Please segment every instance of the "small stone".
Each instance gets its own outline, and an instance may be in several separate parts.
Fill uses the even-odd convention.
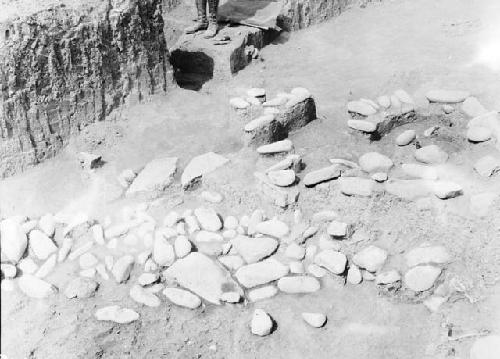
[[[226,158],[213,152],[209,152],[204,154],[194,157],[189,163],[184,170],[181,177],[181,183],[183,188],[187,189],[205,175],[214,171],[225,164],[230,161]]]
[[[99,285],[95,280],[88,278],[77,277],[69,282],[64,292],[65,296],[70,299],[75,298],[81,299],[90,297],[94,295],[94,293],[98,290]]]
[[[174,245],[175,250],[175,254],[180,258],[184,257],[189,254],[192,250],[192,244],[187,237],[181,235],[176,238]]]
[[[431,288],[441,273],[441,268],[436,267],[428,265],[418,266],[412,268],[406,273],[404,277],[404,281],[407,287],[414,291],[418,292],[427,290]]]
[[[188,228],[188,233],[191,234],[201,229],[200,228],[198,222],[195,216],[189,215],[191,216],[186,216],[184,219],[186,224]]]
[[[313,245],[311,244],[306,247],[306,252],[305,259],[309,261],[312,261],[317,252],[318,248],[316,245]]]
[[[305,256],[305,248],[301,246],[296,243],[291,243],[287,248],[285,251],[285,256],[292,259],[298,260],[302,260]]]
[[[89,253],[85,253],[80,256],[79,261],[80,267],[83,269],[94,267],[97,265],[98,261],[98,260],[93,254]]]
[[[449,114],[453,112],[454,111],[454,107],[448,104],[443,104],[445,105],[442,105],[443,112],[446,114]]]
[[[260,336],[265,336],[270,334],[273,326],[272,318],[265,312],[261,309],[255,309],[252,319],[251,324],[251,330],[252,334]]]
[[[375,278],[375,282],[379,285],[383,285],[392,284],[401,280],[401,276],[398,271],[394,270],[389,270],[389,271],[378,273]]]
[[[213,203],[215,204],[220,203],[223,201],[223,196],[219,193],[212,191],[203,191],[200,196],[202,199],[208,202]]]
[[[4,278],[6,278],[10,279],[15,277],[17,273],[17,267],[11,264],[3,263],[1,265],[1,271],[3,275]]]
[[[228,230],[225,230],[222,234],[223,238],[227,239],[231,239],[235,238],[238,234],[236,230],[232,229]]]
[[[234,97],[236,98],[231,98],[229,102],[232,107],[236,109],[245,109],[249,107],[250,105],[249,103],[242,98],[238,97]]]
[[[224,221],[224,228],[227,229],[236,229],[238,226],[239,225],[238,220],[236,217],[232,216],[227,216]]]
[[[229,270],[234,271],[235,271],[244,265],[245,263],[241,257],[237,255],[225,255],[227,256],[222,256],[217,259]]]
[[[137,256],[137,263],[141,265],[144,265],[149,258],[150,258],[152,254],[151,250],[146,250],[142,252],[140,252]]]
[[[427,99],[431,102],[444,103],[457,103],[462,102],[469,96],[469,92],[463,91],[443,90],[439,89],[440,90],[432,90],[427,92],[426,95]]]
[[[141,274],[138,278],[138,283],[142,286],[146,286],[154,283],[158,281],[159,280],[159,276],[158,273],[147,273],[149,272]]]
[[[305,271],[303,263],[299,261],[294,261],[289,263],[290,273],[297,274],[301,274],[305,273]]]
[[[339,242],[340,241],[334,240],[328,235],[321,235],[319,239],[319,247],[323,250],[328,249],[332,249],[336,251],[340,251],[341,247],[341,246]]]
[[[394,165],[392,160],[386,156],[376,152],[370,152],[362,155],[359,159],[359,164],[362,170],[369,173],[379,172],[383,172],[387,173],[392,166]]]
[[[24,258],[20,260],[18,264],[18,268],[22,271],[23,274],[34,274],[38,269],[38,265],[30,258]]]
[[[289,276],[280,278],[277,283],[278,288],[283,292],[291,294],[307,293],[311,293],[315,292],[320,289],[320,282],[316,278],[308,276]]]
[[[411,143],[416,137],[416,131],[412,130],[407,130],[403,132],[396,138],[396,144],[399,146],[405,146]]]
[[[484,177],[490,177],[494,175],[499,172],[500,172],[500,158],[496,158],[490,155],[487,155],[481,158],[475,163],[474,168],[478,174]]]
[[[295,172],[300,172],[302,169],[302,160],[299,154],[290,154],[284,159],[273,165],[266,170],[266,173],[273,171],[285,170],[290,169],[294,171]]]
[[[347,107],[348,112],[350,112],[365,116],[367,116],[374,115],[377,111],[374,107],[367,103],[363,101],[352,101],[348,102]]]
[[[346,238],[350,236],[352,232],[352,225],[351,225],[347,223],[337,221],[333,221],[328,225],[327,230],[327,234],[333,237],[338,238]]]
[[[279,141],[269,144],[261,146],[257,148],[257,152],[260,154],[272,154],[291,151],[293,149],[293,145],[291,141],[287,139],[284,140],[280,141]]]
[[[197,208],[194,212],[197,219],[200,224],[202,229],[209,231],[216,232],[222,228],[222,223],[219,217],[215,211],[211,208]]]
[[[347,282],[354,285],[361,283],[362,279],[362,274],[359,268],[355,265],[351,265],[348,270],[347,275]]]
[[[57,247],[51,239],[43,232],[39,230],[32,230],[29,235],[29,246],[37,258],[44,260],[48,258],[51,254],[57,251]]]
[[[414,178],[419,178],[427,180],[438,180],[438,174],[437,170],[433,167],[424,165],[411,163],[412,164],[404,163],[402,167],[403,172],[407,175]]]
[[[492,136],[492,130],[488,128],[480,126],[470,126],[467,132],[467,139],[471,142],[481,142],[488,141]]]
[[[430,137],[434,134],[436,133],[439,128],[439,126],[432,126],[428,128],[423,132],[424,137]]]
[[[57,261],[57,255],[53,254],[41,265],[35,274],[36,277],[40,278],[44,278],[55,268]]]
[[[114,306],[109,306],[98,309],[95,313],[96,319],[102,321],[112,321],[121,324],[127,324],[133,322],[139,318],[139,314],[133,310],[126,308],[122,308],[117,305],[112,305]]]
[[[385,182],[388,178],[387,173],[382,172],[379,172],[372,174],[371,178],[375,181],[381,183],[381,182]]]
[[[498,359],[498,355],[500,352],[500,335],[489,335],[475,340],[470,350],[470,359]]]
[[[255,302],[263,300],[270,298],[274,296],[278,293],[278,288],[273,285],[268,285],[266,286],[265,286],[254,289],[248,291],[248,297],[251,302]]]
[[[374,281],[376,278],[376,276],[372,273],[368,271],[364,270],[362,272],[363,280],[368,281]]]
[[[241,295],[237,292],[226,292],[221,295],[221,301],[228,303],[239,303],[241,300]]]
[[[191,309],[195,309],[199,307],[202,303],[200,298],[192,293],[188,291],[182,289],[176,288],[164,288],[163,293],[167,298],[168,300],[177,305],[180,306]]]
[[[437,181],[431,186],[433,187],[433,191],[436,196],[441,199],[447,199],[456,197],[462,194],[463,193],[463,189],[460,185],[453,182],[447,181]]]
[[[316,313],[304,312],[303,314],[302,312],[302,317],[305,322],[311,326],[315,328],[320,328],[324,326],[327,320],[327,318],[325,314],[320,313]]]
[[[488,112],[488,110],[482,106],[482,105],[476,97],[471,96],[466,98],[461,107],[462,111],[466,114],[471,117],[476,117],[484,114]]]
[[[390,97],[385,95],[384,95],[377,98],[377,102],[382,108],[386,109],[390,107],[391,105]]]
[[[258,223],[255,230],[259,233],[277,238],[281,238],[285,236],[289,233],[289,228],[287,224],[281,221],[276,219],[270,220]]]
[[[436,145],[429,145],[420,148],[415,151],[415,158],[420,162],[428,164],[440,164],[445,163],[448,159],[448,154],[441,149]]]
[[[104,231],[102,226],[98,224],[91,226],[90,230],[92,233],[93,238],[96,243],[100,245],[105,245],[104,235]]]
[[[376,182],[375,183],[372,179],[368,179],[359,177],[341,177],[339,180],[339,185],[341,193],[348,196],[353,196],[368,197],[372,196]]]
[[[51,284],[33,275],[29,274],[23,274],[18,280],[18,285],[21,291],[28,296],[33,298],[42,299],[47,297],[57,292],[57,288]]]
[[[338,165],[333,165],[324,168],[307,173],[304,177],[303,182],[306,187],[312,187],[320,183],[334,179],[340,177],[341,173],[340,166]]]
[[[295,173],[293,170],[278,170],[276,171],[271,171],[267,173],[267,175],[272,183],[277,186],[284,187],[290,186],[291,185],[295,182],[296,178]]]
[[[39,219],[38,226],[47,236],[51,237],[54,235],[55,231],[55,226],[56,222],[54,216],[51,214],[46,214]]]
[[[307,272],[311,274],[315,277],[317,278],[321,278],[325,276],[327,273],[326,269],[323,268],[315,264],[310,264],[307,269]]]
[[[140,193],[155,192],[163,192],[173,181],[173,177],[177,170],[177,165],[178,157],[166,157],[164,158],[157,158],[148,163],[137,176],[127,190],[127,195],[132,195]]]
[[[126,255],[119,258],[114,264],[112,269],[112,273],[117,283],[121,283],[128,280],[131,271],[133,267],[134,261],[134,257],[130,255]]]
[[[260,261],[260,260],[269,256],[277,250],[279,244],[278,241],[272,238],[264,237],[256,238],[252,238],[241,235],[231,241],[232,245],[236,250],[243,258],[247,263],[254,263]]]
[[[324,250],[317,254],[314,259],[314,263],[320,266],[325,268],[334,274],[341,274],[345,272],[347,262],[347,258],[343,253],[336,251],[328,249],[329,250]]]
[[[443,246],[422,245],[409,251],[405,256],[406,262],[408,267],[412,267],[423,264],[428,264],[432,263],[437,264],[443,264],[447,263],[451,261],[451,256],[447,249]]]
[[[152,272],[157,270],[158,269],[158,265],[151,259],[147,259],[144,265],[144,270],[147,272]]]
[[[361,268],[365,269],[370,272],[376,272],[382,268],[388,256],[386,251],[376,246],[370,245],[359,252],[353,256],[353,262]]]
[[[155,238],[153,250],[153,260],[160,266],[168,266],[172,265],[175,260],[175,254],[174,247],[161,235],[156,234]]]
[[[114,263],[114,257],[110,255],[106,255],[104,258],[105,265],[107,269],[107,270],[111,271],[113,267]]]
[[[236,279],[246,288],[252,288],[259,285],[265,284],[278,279],[288,274],[289,268],[272,257],[261,262],[249,264],[238,269],[235,274]]]
[[[376,131],[378,125],[374,122],[365,120],[352,120],[352,119],[347,121],[348,126],[353,129],[364,132],[368,133],[372,133]]]

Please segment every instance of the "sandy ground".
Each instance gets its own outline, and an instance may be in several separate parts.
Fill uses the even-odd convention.
[[[398,129],[375,144],[347,130],[345,103],[359,97],[375,98],[403,87],[424,107],[424,91],[436,87],[470,90],[487,108],[500,110],[500,49],[493,47],[500,22],[500,4],[494,0],[400,0],[371,5],[364,9],[354,9],[327,23],[279,39],[261,52],[264,61],[254,63],[225,84],[212,81],[199,93],[173,88],[169,94],[123,111],[124,121],[102,123],[88,128],[57,157],[19,175],[0,182],[0,210],[3,216],[18,214],[35,216],[50,212],[82,210],[97,218],[118,217],[117,210],[132,201],[125,200],[115,177],[125,168],[139,168],[153,158],[168,155],[179,157],[181,169],[192,156],[213,150],[231,158],[231,164],[203,184],[224,194],[226,200],[216,208],[224,215],[242,215],[260,207],[289,219],[290,211],[282,212],[262,202],[253,190],[253,172],[269,163],[241,145],[241,121],[229,107],[227,99],[254,86],[264,87],[272,94],[298,86],[309,88],[318,105],[318,120],[290,136],[309,169],[327,165],[330,157],[341,157],[355,160],[366,151],[379,151],[392,157],[397,165],[412,158],[413,149],[393,146]],[[388,249],[395,267],[402,252],[425,241],[444,244],[455,257],[446,274],[463,284],[464,291],[433,314],[416,301],[381,294],[371,282],[347,287],[338,279],[328,278],[319,292],[305,296],[280,295],[256,305],[208,306],[192,312],[165,304],[158,309],[140,307],[141,319],[130,326],[96,322],[92,315],[96,308],[113,303],[139,308],[128,295],[128,285],[117,286],[111,280],[102,284],[95,298],[70,302],[61,295],[50,301],[32,301],[17,293],[2,293],[2,353],[11,358],[263,358],[361,358],[466,358],[474,337],[450,341],[447,335],[457,336],[484,330],[500,332],[500,205],[498,201],[482,217],[470,210],[470,195],[487,191],[500,193],[499,177],[481,181],[473,172],[470,163],[486,153],[499,153],[491,144],[471,145],[463,139],[466,117],[453,115],[434,119],[411,127],[421,131],[432,125],[454,124],[431,139],[451,153],[450,165],[441,171],[464,186],[467,195],[450,201],[406,202],[386,195],[370,199],[348,198],[339,194],[335,184],[303,193],[298,205],[306,217],[321,209],[335,209],[346,220],[355,223],[360,242],[342,244],[344,252],[351,253],[371,242]],[[151,207],[152,213],[160,219],[169,209],[193,208],[199,204],[195,194],[183,196],[177,186]],[[277,322],[277,330],[267,338],[251,336],[248,325],[255,307],[266,309]],[[78,150],[89,150],[102,154],[107,164],[91,176],[82,174],[75,159]],[[318,330],[305,326],[300,317],[301,311],[321,311],[328,315],[328,325]],[[70,262],[47,279],[62,287],[79,269]]]

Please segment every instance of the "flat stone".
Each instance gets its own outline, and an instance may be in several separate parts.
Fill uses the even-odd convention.
[[[296,154],[291,154],[286,156],[286,158],[273,165],[266,170],[266,174],[272,171],[276,171],[290,169],[294,171],[294,172],[298,172],[302,170],[302,161],[300,155]]]
[[[127,195],[133,195],[139,193],[158,193],[164,191],[173,181],[173,177],[177,169],[177,164],[178,158],[174,157],[166,157],[164,158],[158,158],[153,160],[146,165],[143,170],[139,173],[130,186],[127,191]]]
[[[153,249],[153,260],[160,266],[168,266],[172,265],[175,260],[175,251],[173,246],[167,240],[164,236],[156,234],[155,237]]]
[[[414,154],[416,159],[420,162],[428,164],[440,164],[445,163],[448,159],[449,155],[436,145],[429,145],[420,148],[416,150]]]
[[[423,264],[443,264],[447,263],[451,261],[451,256],[447,249],[443,246],[438,246],[424,245],[410,250],[405,256],[407,267],[412,267]]]
[[[271,318],[266,312],[261,309],[255,309],[252,317],[251,326],[251,330],[252,334],[260,336],[265,336],[270,334],[273,326],[273,323]]]
[[[424,291],[430,289],[434,284],[437,279],[441,273],[441,268],[429,265],[422,266],[418,266],[414,267],[407,271],[404,277],[404,281],[406,286],[410,289],[417,292]]]
[[[167,299],[176,305],[191,309],[195,309],[199,307],[202,303],[200,298],[194,294],[188,291],[182,289],[176,288],[164,288],[163,293]]]
[[[134,264],[134,257],[130,255],[125,255],[116,260],[111,271],[117,283],[121,283],[126,281],[129,277]]]
[[[242,98],[240,97],[234,97],[236,98],[231,98],[229,102],[232,107],[236,109],[245,109],[249,107],[250,105],[249,103]]]
[[[151,285],[159,280],[159,276],[158,273],[151,273],[147,272],[140,275],[137,280],[140,285],[143,286]]]
[[[181,179],[181,183],[183,188],[185,189],[189,188],[192,184],[201,178],[205,175],[214,171],[218,168],[226,164],[229,160],[226,158],[213,152],[210,152],[194,157],[185,168],[182,174]]]
[[[490,177],[494,175],[499,172],[500,172],[500,158],[496,158],[490,155],[485,155],[487,156],[482,157],[474,164],[474,168],[478,174],[484,177]]]
[[[278,288],[283,292],[291,294],[310,293],[315,292],[320,289],[320,282],[316,278],[309,276],[287,276],[279,279],[277,283]]]
[[[469,359],[497,359],[500,352],[500,335],[489,335],[484,337],[476,339],[472,345],[470,350],[470,354]]]
[[[467,139],[471,142],[483,142],[487,141],[492,138],[493,133],[491,129],[486,127],[478,126],[472,126],[468,128],[467,135]]]
[[[38,222],[38,226],[47,236],[51,237],[54,235],[55,231],[55,227],[56,223],[55,219],[53,215],[49,213],[41,217]]]
[[[377,152],[370,152],[362,155],[359,159],[359,164],[362,170],[368,173],[381,172],[388,172],[394,165],[392,160],[388,157]]]
[[[324,168],[307,173],[304,177],[303,182],[306,187],[312,187],[320,183],[334,179],[340,177],[341,173],[341,169],[339,165],[333,165]]]
[[[271,236],[277,238],[281,238],[285,236],[289,233],[289,228],[287,224],[279,220],[275,219],[264,221],[257,224],[256,229],[257,232],[262,234]]]
[[[434,167],[430,166],[412,163],[403,163],[402,168],[403,172],[407,175],[414,178],[419,178],[427,180],[438,180],[438,172]]]
[[[465,91],[445,90],[440,89],[438,90],[432,90],[427,92],[426,95],[427,99],[431,102],[444,103],[459,103],[464,101],[468,96],[469,98],[469,93]]]
[[[388,256],[386,251],[376,246],[370,245],[354,255],[353,260],[354,263],[361,268],[365,269],[370,272],[376,272],[382,268]]]
[[[209,302],[216,304],[220,304],[220,298],[223,292],[234,291],[241,292],[240,287],[223,268],[205,255],[197,252],[193,252],[185,257],[177,260],[173,265],[163,272],[164,276],[175,280],[183,287],[188,289]]]
[[[278,170],[276,171],[271,171],[267,172],[267,174],[270,180],[274,185],[282,187],[286,187],[291,185],[295,183],[296,177],[295,172],[292,170]]]
[[[500,114],[496,111],[492,111],[482,115],[474,117],[468,123],[467,128],[480,126],[481,127],[489,128],[493,133],[496,138],[497,142],[500,141]]]
[[[192,244],[187,237],[181,235],[176,238],[174,245],[175,253],[177,257],[182,258],[189,254],[192,250]]]
[[[352,119],[347,121],[348,126],[353,129],[364,132],[368,133],[372,133],[376,131],[378,125],[374,122],[365,120],[354,120]]]
[[[95,316],[97,320],[104,321],[112,321],[121,324],[127,324],[133,322],[139,318],[139,314],[133,310],[128,308],[122,308],[116,304],[111,306],[107,306],[99,309],[95,312]]]
[[[303,320],[312,327],[317,328],[323,327],[326,323],[327,319],[326,315],[322,313],[318,313],[304,312],[302,315]]]
[[[94,295],[99,286],[98,282],[92,279],[88,278],[77,277],[69,282],[64,292],[65,296],[70,299],[72,298],[76,298],[80,299],[84,298],[88,298]]]
[[[278,279],[289,273],[289,267],[284,265],[272,257],[261,262],[250,264],[242,267],[237,270],[235,274],[236,279],[246,288],[252,288]]]
[[[375,278],[375,280],[376,284],[381,285],[385,285],[392,284],[401,280],[401,276],[397,270],[391,270],[383,272],[377,274]]]
[[[355,265],[350,265],[347,273],[347,277],[346,279],[348,283],[355,285],[361,283],[362,279],[362,274],[359,268]]]
[[[28,240],[26,234],[22,229],[20,221],[14,217],[13,217],[2,220],[0,223],[0,241],[1,253],[10,260],[16,263],[21,259],[25,252],[28,244]]]
[[[322,251],[316,255],[314,259],[314,263],[320,266],[325,268],[334,274],[343,274],[346,268],[347,260],[346,256],[342,253],[331,249],[327,249]]]
[[[287,139],[281,141],[279,141],[269,144],[261,146],[257,148],[257,152],[260,154],[273,154],[292,151],[291,150],[293,149],[293,145],[291,141]]]
[[[269,256],[277,250],[279,244],[278,241],[272,238],[265,237],[253,238],[248,237],[240,235],[231,241],[232,245],[236,250],[243,258],[247,263],[254,263],[260,261],[260,260]]]
[[[412,130],[407,130],[403,132],[396,138],[396,144],[399,146],[405,146],[411,143],[416,137],[416,131]]]
[[[348,196],[353,196],[368,197],[372,196],[376,182],[374,180],[365,178],[357,177],[341,177],[338,182],[340,188],[340,192]]]
[[[265,285],[267,286],[260,287],[255,289],[249,290],[247,295],[250,302],[255,302],[263,300],[270,298],[274,296],[278,293],[278,288],[273,285]]]
[[[327,229],[327,234],[333,237],[338,238],[345,238],[350,236],[352,232],[352,225],[346,223],[333,220],[328,226]]]
[[[291,243],[287,248],[285,251],[285,256],[292,259],[298,260],[302,260],[305,256],[305,248],[296,243]]]
[[[474,117],[482,115],[488,112],[489,111],[485,108],[483,106],[476,97],[471,96],[466,98],[464,102],[462,104],[461,108],[464,113],[471,117]]]
[[[245,264],[244,260],[239,256],[237,255],[227,255],[225,256],[220,256],[218,259],[227,269],[231,271],[235,271],[237,270]]]
[[[57,293],[57,288],[51,284],[33,275],[29,274],[25,274],[18,278],[17,282],[18,286],[23,293],[32,298],[42,299]]]
[[[447,199],[456,197],[464,193],[463,192],[462,186],[456,183],[449,181],[436,181],[433,185],[433,191],[436,196],[441,199]]]
[[[198,208],[193,211],[202,229],[209,231],[216,232],[222,228],[222,223],[217,213],[211,208]]]
[[[374,107],[363,101],[351,101],[347,103],[347,108],[348,112],[350,112],[365,116],[374,115],[377,111]]]
[[[386,95],[384,95],[377,98],[377,102],[382,108],[386,109],[390,107],[391,105],[390,97]]]

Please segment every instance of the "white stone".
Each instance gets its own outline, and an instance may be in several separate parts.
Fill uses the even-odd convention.
[[[224,238],[221,234],[207,231],[202,230],[204,231],[200,231],[196,234],[195,241],[198,242],[223,242]]]
[[[144,270],[147,272],[152,272],[157,270],[158,269],[158,265],[151,259],[149,259],[145,262],[144,266]]]
[[[327,234],[333,237],[340,238],[345,238],[350,236],[352,232],[352,225],[351,225],[347,223],[336,221],[335,220],[331,222],[330,223],[327,228]]]
[[[88,278],[84,278],[78,277],[71,280],[68,284],[64,292],[65,296],[70,299],[75,298],[83,299],[84,298],[88,298],[94,295],[99,286],[99,285],[95,280]]]
[[[93,242],[88,242],[84,244],[77,248],[69,254],[68,258],[70,261],[74,260],[79,257],[83,254],[90,250],[93,246]],[[64,246],[64,241],[63,244]]]
[[[297,274],[303,274],[305,273],[305,269],[303,263],[299,261],[292,261],[294,262],[290,262],[289,265],[290,273]]]
[[[90,229],[92,233],[94,241],[98,244],[101,245],[105,245],[104,235],[104,231],[102,226],[98,224],[95,225],[90,228]]]
[[[267,175],[272,183],[277,186],[284,187],[290,186],[291,185],[295,182],[296,178],[295,172],[292,170],[278,170],[276,171],[271,171],[267,173]]]
[[[138,283],[142,286],[146,286],[154,283],[158,281],[159,280],[159,276],[158,273],[151,273],[147,272],[142,274],[138,277]]]
[[[303,314],[302,312],[302,317],[305,322],[311,326],[315,328],[319,328],[324,326],[327,320],[327,319],[326,315],[322,313],[318,313],[304,312]]]
[[[472,346],[470,350],[470,359],[498,359],[500,352],[500,335],[496,334],[492,334],[481,338],[476,339]]]
[[[278,241],[272,238],[266,237],[252,238],[240,235],[231,241],[231,243],[235,249],[247,263],[254,263],[260,261],[260,260],[269,256],[277,250],[279,244]]]
[[[462,194],[463,192],[462,186],[456,183],[449,181],[435,181],[432,186],[433,192],[438,198],[443,199],[447,199],[456,197]]]
[[[177,164],[178,158],[174,157],[167,157],[163,158],[158,158],[153,160],[146,165],[143,170],[139,173],[130,186],[127,191],[127,195],[132,195],[145,192],[163,192],[173,181],[173,177],[177,169]]]
[[[24,274],[19,278],[17,282],[20,289],[23,293],[30,297],[40,299],[45,298],[57,292],[57,288],[51,284],[33,275],[29,274]]]
[[[329,250],[324,250],[320,252],[316,255],[314,259],[314,263],[320,266],[325,268],[331,272],[335,274],[341,274],[345,271],[347,262],[347,258],[343,253],[336,251],[328,249]]]
[[[202,208],[204,207],[195,209],[194,213],[202,229],[209,231],[216,232],[222,228],[222,223],[217,213],[211,208]]]
[[[32,251],[36,257],[42,260],[46,259],[53,253],[57,251],[57,247],[51,239],[43,232],[39,230],[32,230],[29,235],[29,246]]]
[[[254,289],[248,291],[248,298],[251,302],[255,302],[263,300],[270,298],[274,296],[278,293],[278,288],[273,285],[268,285]]]
[[[236,229],[238,226],[239,225],[238,220],[236,217],[232,216],[227,216],[224,221],[224,228],[227,229]]]
[[[325,210],[323,211],[317,212],[313,214],[312,220],[314,223],[318,223],[331,221],[338,217],[338,216],[337,212],[330,210]]]
[[[351,119],[347,121],[348,127],[349,127],[356,130],[368,133],[370,133],[374,132],[377,128],[377,124],[374,122],[366,120],[355,120]]]
[[[335,163],[334,165],[310,172],[305,175],[303,179],[303,182],[306,187],[312,187],[320,183],[334,179],[340,177],[341,173],[340,166]]]
[[[170,211],[165,217],[163,221],[164,226],[168,227],[172,227],[177,224],[181,217],[179,215],[176,211]]]
[[[443,264],[447,263],[451,261],[451,256],[448,250],[443,246],[422,245],[411,250],[405,255],[406,263],[408,267],[412,267],[423,264],[428,264],[432,263],[437,264]]]
[[[264,235],[268,235],[277,238],[281,238],[285,236],[289,233],[289,228],[287,224],[279,220],[275,219],[268,220],[258,223],[256,227],[256,231]]]
[[[226,292],[221,295],[221,301],[228,303],[238,303],[241,301],[241,297],[240,293],[234,292]]]
[[[500,158],[496,158],[490,155],[485,155],[487,156],[482,157],[474,164],[474,168],[478,174],[484,177],[490,177],[494,175],[500,171]]]
[[[128,308],[122,308],[117,305],[113,305],[98,309],[95,313],[96,319],[102,321],[112,321],[121,324],[127,324],[133,322],[139,318],[139,314],[133,310]]]
[[[296,154],[290,154],[286,156],[286,158],[276,163],[270,167],[266,170],[266,173],[273,171],[285,170],[290,169],[294,170],[296,172],[302,170],[302,161],[300,155]]]
[[[51,237],[54,235],[55,231],[55,226],[56,222],[54,216],[51,214],[46,214],[39,219],[38,226],[47,236]]]
[[[20,221],[14,217],[3,219],[0,223],[0,245],[2,254],[6,256],[10,260],[14,262],[18,262],[21,258],[25,252],[27,247],[28,242],[26,234],[22,229]]]
[[[414,178],[419,178],[427,180],[438,180],[438,172],[434,167],[430,166],[413,163],[403,163],[402,168],[403,172],[407,175]]]
[[[174,248],[164,237],[160,235],[156,235],[153,250],[153,260],[160,266],[168,266],[172,265],[175,260],[175,253]]]
[[[128,280],[131,271],[133,267],[134,261],[134,257],[130,255],[125,255],[116,260],[114,264],[112,269],[112,273],[117,283],[121,283]]]
[[[177,257],[182,258],[189,254],[192,250],[192,244],[187,237],[181,235],[176,238],[174,245],[175,251],[175,255],[176,253]]]
[[[478,126],[472,126],[468,128],[467,133],[466,135],[468,140],[472,142],[483,142],[487,141],[492,138],[493,133],[491,129],[486,127]]]
[[[25,274],[34,274],[38,269],[38,265],[30,258],[24,258],[20,260],[18,264],[18,268]]]
[[[416,131],[412,130],[406,130],[400,134],[396,139],[396,144],[399,146],[405,146],[411,143],[416,137]]]
[[[311,293],[315,292],[320,289],[320,283],[315,277],[307,276],[287,276],[279,279],[277,283],[278,288],[283,292],[291,294],[307,293]]]
[[[232,229],[228,229],[230,230],[225,230],[222,234],[223,238],[227,239],[231,239],[235,238],[238,234],[236,230]]]
[[[57,261],[57,255],[53,254],[41,265],[35,274],[36,277],[40,278],[44,278],[55,268]]]
[[[388,177],[387,173],[381,172],[377,172],[373,174],[372,173],[371,178],[375,181],[381,183],[381,182],[385,182],[388,178]]]
[[[353,257],[353,262],[361,268],[365,269],[370,272],[376,272],[382,268],[388,256],[387,252],[384,249],[371,245],[356,253]]]
[[[429,145],[420,148],[416,150],[414,154],[416,159],[420,162],[428,164],[440,164],[445,163],[448,159],[449,155],[436,145]]]
[[[362,155],[359,159],[359,164],[362,170],[369,173],[379,172],[383,172],[387,173],[390,169],[394,165],[392,160],[388,157],[377,152],[370,152]]]
[[[401,280],[401,276],[397,270],[390,270],[388,271],[382,272],[377,274],[375,278],[375,280],[376,284],[383,285],[391,284]]]
[[[83,277],[90,278],[94,278],[97,272],[95,268],[89,268],[87,269],[81,270],[79,273],[80,276]]]
[[[287,139],[284,140],[275,142],[270,144],[264,145],[261,146],[257,148],[257,152],[260,154],[272,154],[291,151],[293,149],[293,145],[291,141]]]
[[[350,266],[347,273],[347,282],[354,285],[361,283],[362,279],[362,274],[359,268],[355,265],[350,265]]]
[[[245,109],[249,107],[250,105],[249,103],[242,98],[240,97],[234,97],[236,98],[231,98],[229,102],[232,107],[236,109]]]
[[[135,301],[141,304],[151,307],[156,307],[160,306],[161,302],[159,298],[154,294],[144,289],[142,286],[138,285],[133,285],[130,290],[129,293],[130,297]]]
[[[105,280],[109,280],[109,276],[106,270],[106,268],[104,264],[102,263],[100,263],[96,265],[95,269],[98,274]]]
[[[105,265],[107,269],[107,270],[111,271],[113,267],[114,263],[114,257],[110,255],[106,255],[104,258]]]
[[[169,301],[179,306],[191,309],[195,309],[199,307],[202,303],[200,298],[194,294],[188,291],[182,289],[176,288],[164,288],[163,293]]]
[[[3,275],[4,278],[9,278],[7,279],[13,278],[15,277],[17,273],[17,269],[14,265],[6,263],[2,263],[1,266],[1,271]]]
[[[246,288],[252,288],[259,285],[265,284],[278,279],[288,274],[289,268],[272,257],[261,262],[250,264],[242,267],[237,270],[235,274],[236,279]]]
[[[445,90],[440,89],[438,90],[432,90],[427,92],[426,95],[427,99],[431,102],[444,103],[456,103],[463,102],[469,95],[469,93],[465,91]]]
[[[251,330],[252,334],[260,336],[265,336],[270,334],[273,326],[273,323],[271,318],[266,312],[261,309],[255,309],[252,319],[251,324]]]
[[[447,298],[439,296],[433,296],[428,298],[423,301],[424,306],[430,311],[433,312],[438,312],[441,305],[444,304],[447,300]]]
[[[347,107],[348,112],[356,113],[365,116],[374,115],[377,111],[374,107],[367,103],[363,101],[352,101],[348,102]]]
[[[449,114],[453,112],[454,111],[454,107],[448,104],[443,104],[442,107],[443,111],[445,114]]]
[[[195,216],[189,215],[191,216],[186,216],[184,219],[186,224],[188,228],[188,233],[191,234],[201,229],[200,228],[198,222]]]
[[[274,120],[275,116],[274,114],[265,114],[261,116],[256,118],[249,122],[245,125],[244,130],[247,132],[251,132],[263,127],[267,126]]]
[[[301,246],[296,243],[291,243],[287,248],[285,251],[285,256],[292,259],[298,260],[302,260],[305,256],[305,248]]]
[[[418,292],[427,290],[431,288],[441,273],[441,268],[429,265],[423,265],[414,267],[407,271],[404,277],[404,281],[406,286],[412,290]]]
[[[462,104],[461,108],[464,113],[471,117],[476,117],[484,114],[488,112],[489,111],[485,108],[483,106],[476,97],[471,96],[466,98],[464,102]]]
[[[241,257],[237,255],[228,255],[224,256],[221,256],[217,259],[229,270],[234,271],[238,269],[244,265],[245,263]]]
[[[209,152],[204,154],[194,157],[189,163],[184,170],[181,177],[181,183],[183,188],[187,188],[194,182],[199,179],[203,176],[214,171],[218,168],[226,164],[229,160],[226,158],[213,152]]]

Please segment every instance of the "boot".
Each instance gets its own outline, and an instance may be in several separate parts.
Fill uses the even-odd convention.
[[[217,19],[217,15],[219,0],[208,0],[209,14],[209,19],[208,28],[205,32],[204,34],[204,38],[212,38],[216,36],[218,29]]]
[[[185,29],[185,33],[188,34],[192,34],[199,31],[208,29],[208,23],[206,14],[207,0],[196,0],[197,13],[198,15],[196,23],[194,25],[189,27]]]

